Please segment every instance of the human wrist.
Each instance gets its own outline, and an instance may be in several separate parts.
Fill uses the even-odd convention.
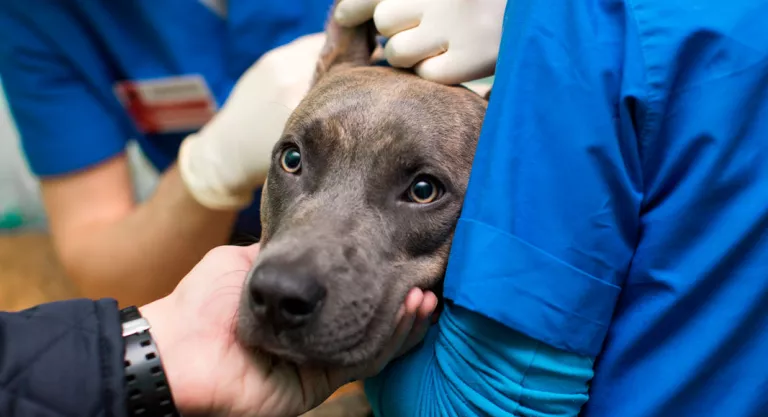
[[[171,302],[167,297],[165,297],[140,307],[138,309],[140,313],[149,323],[151,327],[150,332],[161,355],[165,353],[170,343],[168,339],[173,339],[172,330],[173,332],[173,326],[167,322],[172,321]]]
[[[172,392],[158,346],[147,317],[142,314],[142,310],[133,306],[120,309],[120,318],[124,348],[124,366],[126,395],[125,400],[126,412],[129,417],[145,415],[152,415],[179,416],[179,412],[174,403]]]
[[[138,308],[141,314],[149,323],[151,327],[149,331],[156,346],[170,392],[171,392],[176,409],[183,415],[188,413],[192,409],[193,397],[188,394],[183,382],[183,362],[176,360],[179,355],[176,351],[181,339],[178,330],[181,322],[174,319],[175,315],[174,302],[170,295]]]

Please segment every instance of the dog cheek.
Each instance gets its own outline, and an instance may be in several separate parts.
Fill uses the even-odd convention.
[[[376,352],[377,346],[381,344],[381,339],[372,340],[370,332],[377,333],[386,332],[388,329],[382,329],[379,320],[384,317],[391,317],[395,314],[384,314],[379,310],[384,304],[382,298],[382,288],[375,284],[375,280],[371,277],[360,276],[354,271],[349,271],[343,276],[337,275],[328,294],[332,294],[326,301],[322,315],[316,324],[313,332],[308,337],[307,342],[313,342],[306,346],[319,354],[335,358],[342,363],[351,363],[366,360]]]
[[[365,310],[370,312],[370,316],[365,324],[370,347],[374,351],[384,345],[387,339],[391,337],[396,326],[396,316],[408,293],[412,287],[413,277],[406,265],[402,264],[398,266],[392,266],[378,272],[378,281],[371,292],[377,294],[364,306]]]
[[[356,277],[356,271],[349,271],[347,279],[339,280],[335,285],[331,292],[334,296],[330,300],[329,313],[333,322],[333,328],[338,329],[340,334],[363,333],[376,312],[376,308],[381,304],[381,296],[382,290],[375,281],[363,278]]]

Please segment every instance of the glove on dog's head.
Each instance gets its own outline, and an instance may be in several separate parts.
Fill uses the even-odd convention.
[[[238,337],[244,345],[257,348],[294,362],[324,365],[355,365],[372,359],[394,331],[393,321],[410,287],[437,288],[441,285],[453,233],[460,211],[487,103],[485,99],[463,87],[441,85],[424,80],[406,71],[370,65],[377,44],[372,22],[353,28],[341,28],[331,18],[327,28],[327,42],[319,58],[313,87],[289,119],[282,137],[274,148],[272,163],[262,197],[262,251],[248,277],[238,320]]]

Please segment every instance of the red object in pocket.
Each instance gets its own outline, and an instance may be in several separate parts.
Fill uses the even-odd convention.
[[[203,78],[198,76],[184,76],[140,81],[124,81],[116,84],[115,89],[116,94],[139,131],[145,134],[151,134],[194,131],[199,129],[215,115],[217,107],[212,95]]]

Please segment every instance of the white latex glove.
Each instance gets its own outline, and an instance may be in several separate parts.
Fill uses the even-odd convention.
[[[391,66],[405,68],[413,68],[417,74],[426,79],[446,84],[458,84],[493,75],[500,43],[506,0],[340,0],[333,17],[340,25],[355,26],[373,18],[377,29],[383,36],[390,38],[385,48],[385,57]]]
[[[251,203],[254,190],[263,184],[270,165],[272,149],[281,136],[287,119],[309,89],[317,60],[325,41],[325,34],[319,33],[301,37],[290,43],[266,53],[241,76],[220,111],[198,132],[187,137],[182,143],[178,157],[178,164],[181,176],[188,190],[199,203],[212,209],[242,209]]]

